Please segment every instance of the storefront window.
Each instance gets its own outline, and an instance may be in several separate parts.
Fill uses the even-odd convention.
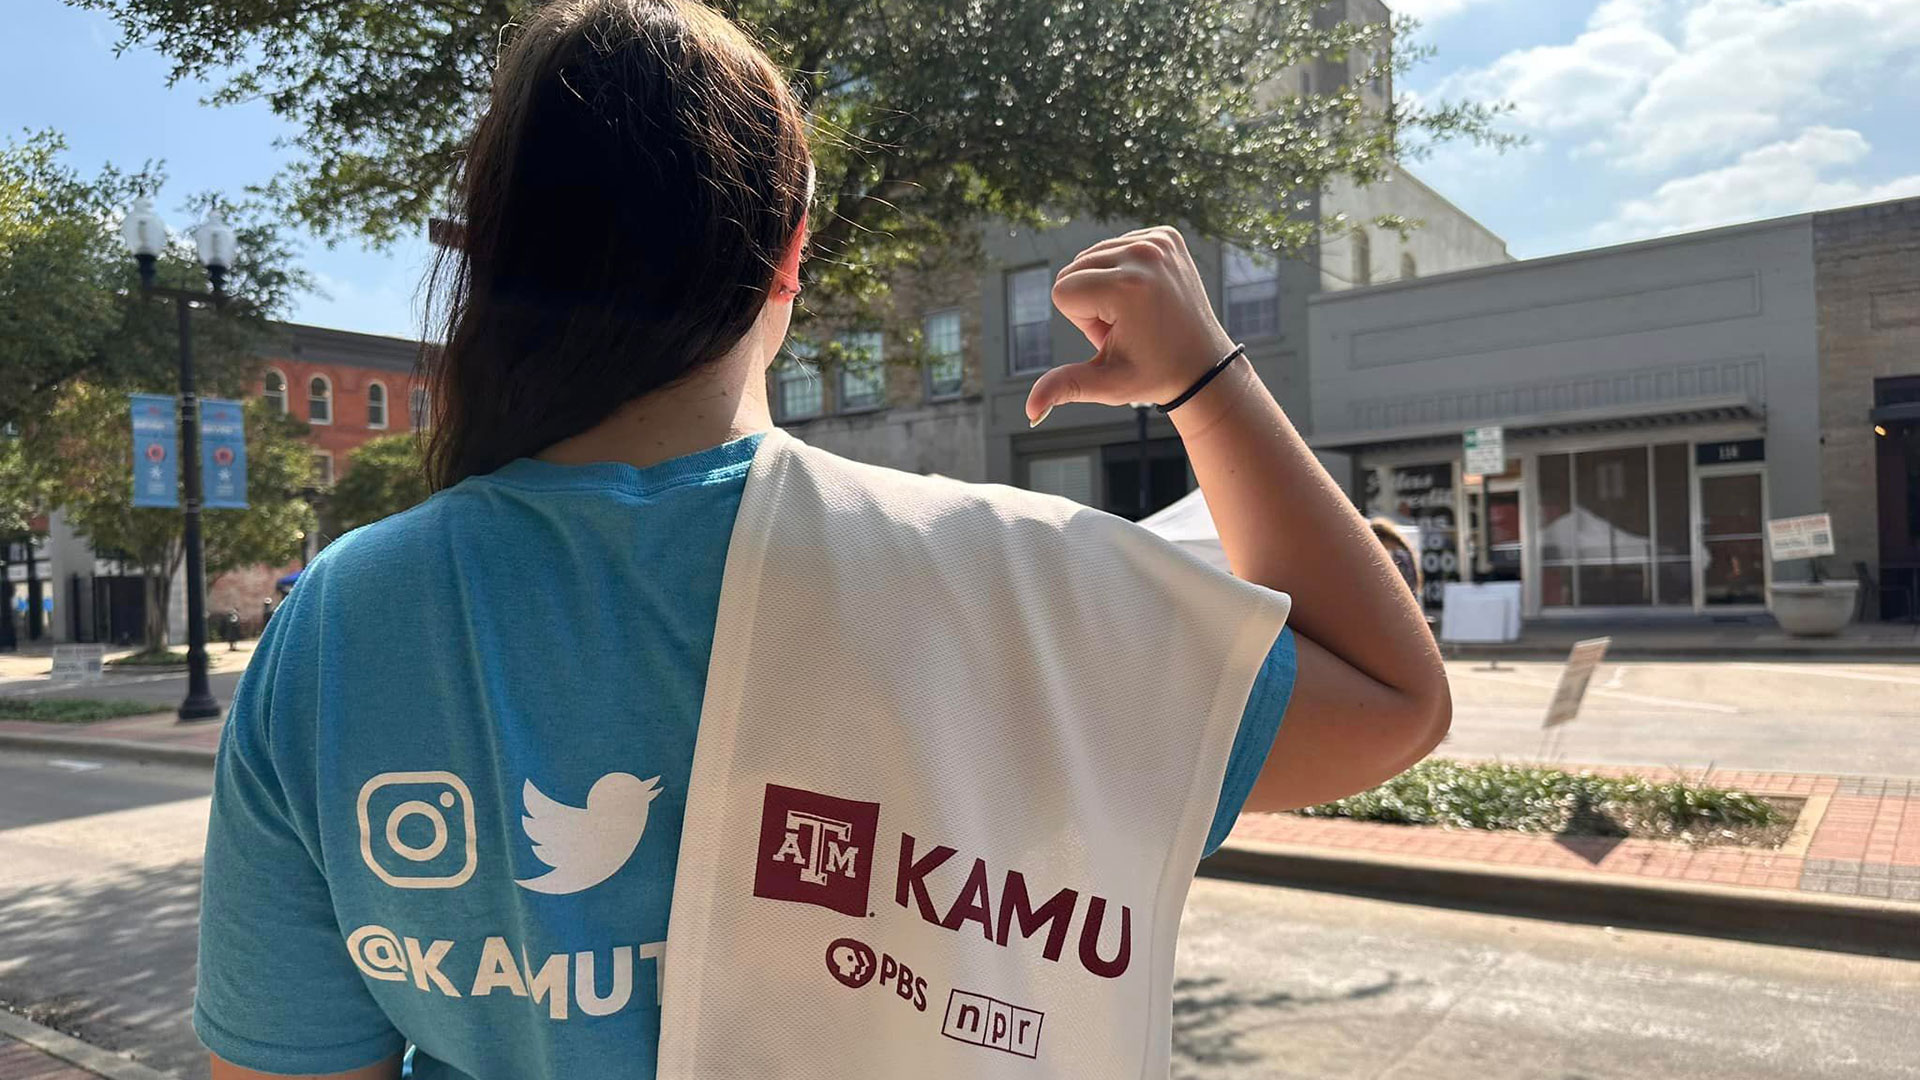
[[[1684,605],[1692,603],[1692,583],[1687,451],[1683,443],[1543,455],[1538,459],[1540,504],[1541,600],[1542,607]]]

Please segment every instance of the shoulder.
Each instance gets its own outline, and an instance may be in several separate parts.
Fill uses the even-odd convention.
[[[1061,529],[1080,519],[1101,518],[1121,526],[1127,523],[1066,498],[1034,492],[1005,485],[967,482],[936,475],[921,475],[855,461],[794,441],[787,478],[818,490],[829,506],[869,506],[886,511],[880,518],[912,526],[970,518],[984,522]]]
[[[350,531],[329,543],[302,571],[296,591],[310,593],[330,592],[373,583],[389,586],[418,575],[420,571],[449,557],[452,538],[476,509],[468,493],[457,488],[437,493],[417,506]]]

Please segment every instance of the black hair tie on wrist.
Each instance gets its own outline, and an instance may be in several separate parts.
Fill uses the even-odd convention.
[[[1160,413],[1165,414],[1185,403],[1203,389],[1216,377],[1237,359],[1246,353],[1246,345],[1238,345],[1197,380],[1185,391],[1169,402],[1154,406]]]

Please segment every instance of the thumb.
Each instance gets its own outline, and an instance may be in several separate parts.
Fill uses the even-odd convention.
[[[1037,426],[1056,405],[1077,402],[1092,402],[1108,404],[1125,401],[1121,373],[1112,365],[1096,357],[1089,361],[1056,367],[1041,375],[1032,386],[1026,406],[1026,413],[1032,426]]]

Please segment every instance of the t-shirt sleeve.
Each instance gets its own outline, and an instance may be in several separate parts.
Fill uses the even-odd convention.
[[[1265,763],[1284,716],[1293,689],[1297,663],[1295,638],[1291,628],[1282,628],[1256,677],[1231,748],[1215,814],[1207,838],[1203,853],[1211,855],[1226,841]]]
[[[284,691],[283,705],[295,705],[308,688],[291,655],[301,653],[296,594],[274,618],[238,690],[220,743],[205,855],[194,1028],[204,1044],[223,1059],[251,1070],[285,1074],[324,1074],[352,1070],[400,1053],[405,1043],[369,993],[350,958],[333,911],[328,886],[310,842],[312,816],[305,831],[276,769],[268,737],[277,691]]]

